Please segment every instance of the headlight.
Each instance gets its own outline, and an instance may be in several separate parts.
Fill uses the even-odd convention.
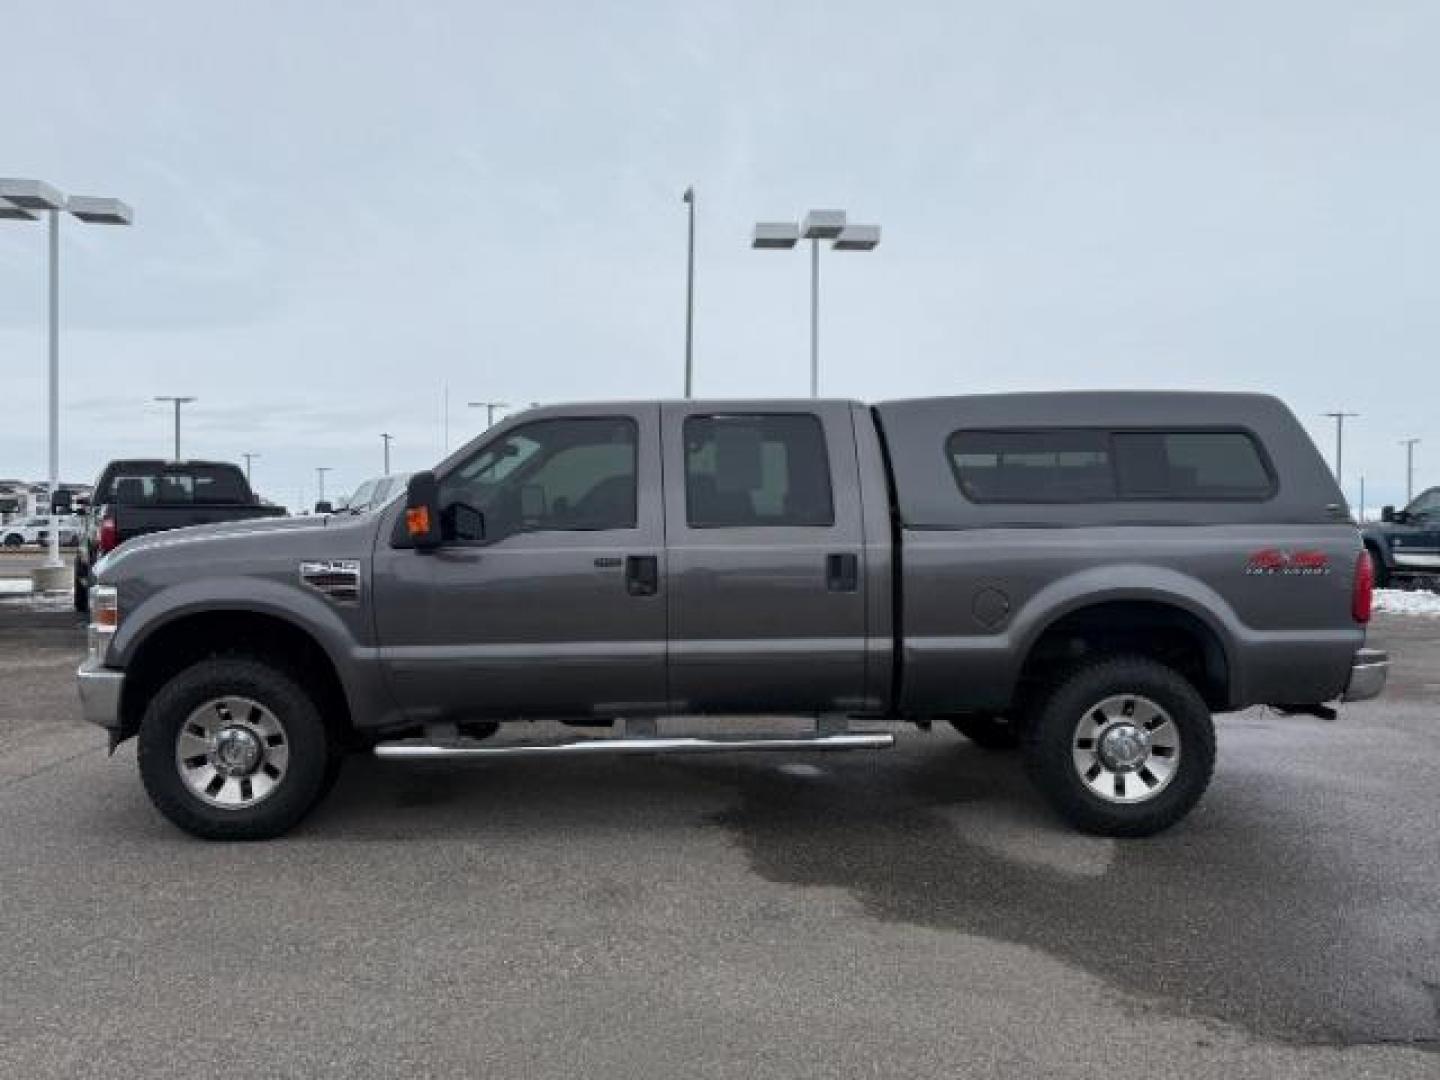
[[[118,626],[120,615],[117,589],[112,586],[96,585],[89,590],[89,602],[90,620],[87,637],[88,648],[91,659],[98,663],[103,663],[111,640]]]

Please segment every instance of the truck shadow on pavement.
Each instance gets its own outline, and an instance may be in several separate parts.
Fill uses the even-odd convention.
[[[641,830],[657,844],[680,843],[698,828],[720,829],[745,853],[754,872],[775,884],[846,889],[871,918],[981,936],[1034,948],[1093,973],[1126,993],[1153,998],[1165,1010],[1221,1019],[1269,1038],[1323,1045],[1395,1043],[1440,1050],[1440,970],[1437,959],[1355,895],[1354,867],[1329,865],[1305,811],[1283,791],[1228,791],[1223,778],[1189,821],[1153,840],[1119,842],[1074,834],[1047,813],[1013,755],[987,753],[949,737],[907,741],[891,754],[758,756],[647,760],[488,763],[475,768],[397,766],[356,758],[331,799],[300,832],[318,839],[480,841],[522,833],[562,835],[571,844]]]

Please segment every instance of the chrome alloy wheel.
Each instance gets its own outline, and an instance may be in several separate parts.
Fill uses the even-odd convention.
[[[285,728],[270,709],[248,698],[229,696],[212,700],[194,710],[181,727],[176,740],[175,762],[180,775],[190,792],[208,804],[225,809],[243,809],[260,803],[278,789],[289,763],[289,744]]]
[[[1079,719],[1074,732],[1072,754],[1074,768],[1088,790],[1108,803],[1133,804],[1153,799],[1168,786],[1178,771],[1181,749],[1180,730],[1166,711],[1146,697],[1126,694],[1109,697],[1096,704]]]

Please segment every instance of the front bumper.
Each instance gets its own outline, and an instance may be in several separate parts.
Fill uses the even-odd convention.
[[[1360,701],[1375,698],[1381,693],[1387,681],[1389,664],[1388,652],[1371,648],[1362,648],[1356,652],[1352,664],[1351,675],[1341,699],[1347,702]]]
[[[87,659],[77,671],[77,682],[84,719],[112,731],[117,731],[122,727],[121,710],[121,696],[124,679],[124,672],[104,667],[92,659]]]

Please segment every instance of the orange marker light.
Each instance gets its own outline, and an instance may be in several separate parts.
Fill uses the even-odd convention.
[[[406,519],[407,531],[411,537],[415,537],[428,534],[431,528],[429,511],[427,507],[416,507],[406,509]]]

